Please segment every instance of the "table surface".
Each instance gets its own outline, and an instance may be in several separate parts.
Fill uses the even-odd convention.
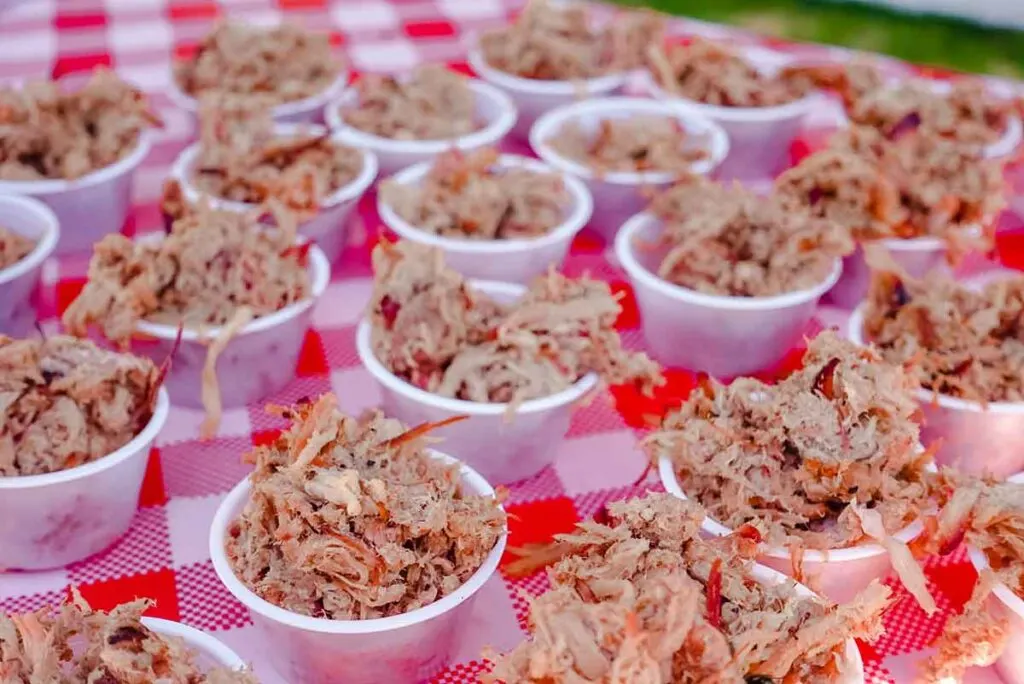
[[[462,69],[467,39],[474,31],[506,22],[518,3],[507,0],[366,0],[352,2],[317,0],[14,0],[0,3],[0,79],[65,76],[106,64],[146,88],[167,124],[136,179],[135,206],[125,232],[130,235],[160,229],[157,198],[170,162],[193,135],[189,121],[165,96],[171,58],[188,50],[209,28],[213,18],[228,15],[258,22],[294,21],[318,29],[330,27],[336,48],[344,53],[356,71],[400,71],[427,61],[443,61]],[[249,472],[238,457],[247,449],[274,437],[283,424],[256,406],[227,412],[215,439],[199,442],[200,412],[175,407],[152,452],[139,512],[128,534],[105,553],[55,572],[0,574],[0,610],[20,612],[60,602],[74,584],[94,606],[105,609],[140,595],[157,600],[152,614],[210,631],[252,662],[262,682],[282,682],[264,661],[247,612],[218,581],[208,557],[206,531],[222,496]],[[662,412],[688,391],[692,377],[683,370],[669,370],[670,383],[651,400],[617,388],[577,412],[554,466],[512,488],[507,510],[512,513],[510,546],[546,540],[611,501],[659,487],[653,479],[633,486],[646,464],[637,446],[645,415]],[[350,225],[350,243],[314,313],[293,383],[271,400],[278,404],[329,391],[337,392],[342,409],[355,412],[378,403],[380,394],[356,357],[353,332],[371,288],[369,254],[380,228],[371,192]],[[962,549],[946,558],[929,559],[924,569],[941,611],[929,619],[903,589],[894,584],[899,601],[886,617],[886,633],[876,644],[861,646],[870,683],[909,682],[927,644],[939,634],[947,618],[967,600],[976,577]],[[524,638],[526,602],[521,596],[544,590],[546,578],[538,574],[522,582],[496,576],[483,588],[475,608],[474,623],[453,664],[436,682],[474,682],[484,666],[480,653],[485,645],[507,650]],[[643,347],[630,288],[599,238],[584,232],[576,241],[564,270],[572,276],[588,272],[627,294],[619,326],[630,347]],[[39,305],[44,331],[56,330],[58,314],[82,287],[88,254],[47,262]],[[768,41],[724,28],[680,20],[675,28],[756,43],[813,57],[843,54],[833,49]],[[841,324],[846,312],[821,309],[815,326]],[[972,672],[968,680],[975,684],[1001,681],[988,670]]]

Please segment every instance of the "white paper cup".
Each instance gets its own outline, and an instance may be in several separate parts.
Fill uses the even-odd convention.
[[[1002,654],[993,666],[1007,684],[1024,682],[1024,601],[1004,584],[998,584],[994,587],[988,603],[991,613],[1008,621],[1009,625],[1009,637]],[[968,550],[971,563],[979,573],[990,567],[987,557],[976,547],[969,545]],[[1024,472],[1009,478],[1009,482],[1024,483]]]
[[[587,187],[576,178],[530,158],[503,154],[498,160],[496,166],[503,169],[523,168],[540,173],[559,175],[571,199],[562,222],[545,235],[536,238],[501,240],[475,240],[438,236],[421,230],[398,215],[384,199],[382,193],[378,193],[378,210],[383,223],[403,239],[433,246],[443,250],[446,265],[469,278],[526,284],[535,277],[546,272],[550,266],[560,267],[569,251],[573,238],[587,223],[592,215],[593,203]],[[403,170],[391,178],[394,182],[403,186],[419,186],[432,167],[432,162],[424,162]]]
[[[1005,477],[1024,469],[1024,402],[991,402],[985,408],[978,402],[935,393],[922,388],[917,391],[917,398],[925,415],[920,437],[926,446],[941,440],[935,460],[938,465],[952,467],[964,473],[978,475],[987,473],[999,477]],[[854,310],[848,324],[848,338],[858,345],[867,346],[863,331],[864,319],[864,304]]]
[[[650,213],[641,213],[628,220],[618,234],[615,244],[616,258],[628,276],[636,297],[645,339],[654,357],[664,365],[706,372],[717,377],[732,377],[770,368],[783,358],[804,333],[821,297],[838,279],[841,269],[839,259],[826,280],[813,288],[767,297],[745,297],[710,295],[673,284],[655,275],[660,254],[636,249],[636,242],[653,242],[660,229],[660,220]]]
[[[503,403],[480,403],[442,397],[418,388],[395,376],[376,357],[372,348],[370,322],[364,318],[357,330],[356,345],[361,362],[380,387],[384,412],[408,425],[440,421],[456,416],[470,416],[466,420],[435,430],[430,434],[444,439],[445,450],[477,470],[490,482],[506,484],[533,476],[553,462],[568,430],[574,406],[599,383],[596,374],[588,374],[568,389],[550,396],[521,402],[513,416],[507,416],[508,405]],[[524,294],[526,288],[516,284],[473,280],[471,287],[502,303],[514,302]]]
[[[826,551],[806,550],[803,557],[803,575],[828,599],[841,604],[850,601],[876,579],[881,580],[888,575],[892,567],[888,552],[880,544],[868,543],[842,549],[834,549]],[[794,573],[792,556],[788,549],[781,547],[774,547],[764,550],[758,557],[757,562],[791,577]],[[658,466],[661,481],[667,492],[684,500],[688,498],[678,480],[671,461],[667,456],[660,456]],[[734,531],[707,515],[701,525],[702,533],[710,538],[729,535]],[[923,525],[919,520],[914,522],[892,536],[906,544],[923,531]]]
[[[160,388],[153,416],[138,435],[118,450],[93,462],[54,473],[13,477],[0,477],[0,570],[40,570],[60,567],[86,558],[105,549],[128,530],[138,507],[140,493],[148,462],[151,445],[168,417],[169,401],[166,389]]]
[[[10,194],[28,196],[40,200],[54,212],[62,229],[54,254],[58,256],[76,252],[91,250],[94,244],[107,234],[120,232],[125,224],[131,202],[133,173],[151,149],[149,133],[144,131],[140,134],[138,144],[132,152],[118,162],[74,180],[0,181],[0,195]]]
[[[53,252],[58,242],[60,231],[57,217],[45,204],[28,197],[0,195],[0,225],[36,242],[34,249],[21,260],[5,269],[0,269],[0,333],[15,337],[22,337],[29,333],[37,319],[32,299],[40,280],[42,264]]]
[[[947,246],[945,241],[936,237],[921,237],[909,239],[890,238],[877,241],[911,277],[920,278],[931,271],[948,269],[946,256]],[[826,300],[840,308],[851,309],[863,301],[868,292],[871,276],[871,269],[865,260],[862,247],[858,245],[855,251],[843,259],[843,274],[826,295]]]
[[[813,110],[821,98],[815,93],[782,105],[763,107],[727,107],[707,104],[672,94],[664,90],[648,70],[642,76],[647,91],[658,100],[683,103],[720,125],[727,133],[730,143],[729,154],[715,173],[719,178],[749,180],[773,177],[788,165],[790,146],[800,131],[805,117]],[[773,74],[793,62],[793,58],[760,47],[745,47],[741,52],[753,66],[763,73]]]
[[[227,495],[216,512],[210,531],[210,556],[219,579],[232,594],[248,608],[254,623],[262,635],[269,661],[286,681],[308,684],[411,684],[432,678],[449,663],[466,631],[474,628],[472,614],[476,594],[496,571],[505,547],[507,534],[501,536],[478,570],[456,591],[422,608],[397,616],[363,620],[336,620],[308,617],[281,608],[262,599],[237,578],[226,556],[225,542],[229,527],[242,511],[250,496],[251,484],[245,479]],[[467,490],[482,496],[494,496],[494,490],[482,476],[466,465],[461,464],[462,483]],[[453,457],[433,451],[432,456],[448,463],[457,463]]]
[[[530,145],[541,159],[561,171],[580,177],[587,183],[594,200],[594,217],[591,224],[609,241],[627,218],[643,210],[649,202],[645,191],[665,189],[680,178],[677,172],[616,172],[600,173],[557,152],[549,143],[567,123],[575,123],[587,132],[596,132],[603,120],[626,119],[639,115],[672,117],[678,119],[694,146],[707,149],[710,157],[690,165],[692,174],[706,175],[712,172],[728,154],[730,142],[724,130],[708,118],[686,106],[640,98],[617,97],[590,100],[556,109],[542,116],[531,130]]]
[[[142,622],[146,627],[163,637],[180,640],[195,656],[195,663],[202,672],[207,672],[214,668],[226,668],[238,671],[246,669],[246,663],[231,649],[220,641],[200,630],[180,623],[158,618],[143,617]]]
[[[299,234],[316,243],[332,263],[340,257],[347,243],[348,223],[351,213],[377,176],[378,165],[376,156],[370,150],[358,149],[362,156],[362,166],[355,179],[335,191],[324,200],[316,216],[299,225]],[[192,181],[193,170],[200,149],[197,142],[183,150],[172,165],[170,174],[180,184],[186,200],[191,203],[196,203],[203,197],[207,198],[212,206],[218,209],[242,213],[253,211],[258,207],[254,204],[227,200],[202,193]],[[277,124],[274,133],[284,136],[295,135],[318,135],[327,132],[324,127],[300,124]],[[342,144],[348,144],[334,133],[331,139]]]
[[[513,137],[525,141],[536,121],[547,112],[559,107],[591,98],[610,96],[623,88],[629,77],[627,72],[618,73],[574,81],[562,81],[525,78],[505,72],[490,66],[484,58],[476,41],[468,54],[468,64],[480,78],[508,94],[518,110],[518,119],[512,131]]]
[[[325,108],[325,117],[332,130],[336,131],[340,141],[352,146],[372,150],[377,156],[382,175],[389,175],[411,165],[428,160],[445,151],[454,148],[466,151],[496,145],[505,138],[515,123],[517,116],[516,108],[508,96],[496,88],[476,79],[467,79],[467,85],[473,92],[476,103],[476,118],[484,123],[484,127],[469,134],[450,139],[428,140],[397,140],[368,133],[347,124],[341,114],[341,110],[355,106],[359,99],[358,87],[350,87]]]
[[[339,94],[346,87],[350,75],[347,70],[343,70],[335,80],[321,93],[305,98],[284,103],[274,106],[272,110],[272,116],[274,120],[280,123],[300,124],[305,123],[320,123],[325,105]],[[171,100],[177,107],[191,114],[191,120],[194,126],[199,110],[199,101],[181,90],[173,77],[166,92]]]

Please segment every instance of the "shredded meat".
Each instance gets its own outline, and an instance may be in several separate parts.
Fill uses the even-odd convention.
[[[650,209],[662,222],[663,230],[654,244],[639,247],[656,251],[661,261],[656,275],[674,284],[709,294],[747,297],[770,296],[811,288],[824,282],[835,267],[836,259],[851,252],[855,246],[847,234],[835,224],[800,211],[789,211],[774,197],[764,198],[738,185],[723,185],[702,177],[689,177],[653,198]]]
[[[163,373],[147,359],[100,349],[91,342],[64,336],[36,339],[17,340],[0,335],[0,477],[36,475],[56,472],[101,459],[131,441],[150,422]]]
[[[256,204],[275,204],[293,213],[297,220],[314,217],[328,196],[354,180],[362,169],[363,159],[360,151],[334,141],[326,134],[317,136],[300,134],[293,137],[276,136],[270,110],[243,103],[205,102],[200,112],[200,146],[195,168],[191,170],[196,189],[219,198]]]
[[[707,541],[699,533],[703,512],[698,505],[663,494],[651,494],[643,498],[608,505],[609,523],[581,522],[573,533],[557,535],[554,547],[542,550],[545,555],[561,558],[548,572],[553,588],[532,602],[530,613],[530,639],[506,655],[494,657],[495,669],[484,681],[518,684],[530,682],[549,684],[738,684],[767,681],[814,684],[837,681],[847,638],[875,639],[882,631],[881,615],[890,602],[890,591],[876,582],[846,606],[828,606],[817,598],[799,596],[793,584],[767,585],[755,580],[751,573],[757,542],[743,534]]]
[[[141,133],[148,127],[163,124],[149,109],[143,92],[123,81],[108,69],[97,69],[85,85],[73,92],[68,92],[55,82],[31,82],[22,89],[0,86],[0,179],[12,181],[33,181],[49,179],[72,180],[111,165],[129,155],[138,146]]]
[[[231,526],[226,552],[238,578],[264,599],[287,610],[314,617],[341,620],[367,619],[398,615],[426,606],[460,588],[480,567],[506,529],[506,516],[496,499],[462,491],[458,466],[444,464],[427,453],[422,437],[433,425],[409,429],[377,412],[358,420],[339,413],[334,395],[326,394],[315,401],[290,408],[271,407],[271,411],[291,420],[293,425],[272,445],[258,447],[244,457],[256,467],[250,478],[253,494],[240,516]]]
[[[544,80],[579,80],[642,67],[647,46],[661,41],[664,31],[664,19],[655,13],[642,11],[620,12],[603,27],[593,28],[588,8],[581,5],[561,5],[550,0],[530,0],[516,21],[506,27],[485,33],[479,42],[483,58],[495,69],[526,78]]]
[[[510,306],[501,305],[474,291],[461,275],[445,267],[442,252],[417,243],[401,242],[394,244],[382,243],[374,252],[375,289],[368,309],[375,355],[392,373],[413,385],[442,396],[478,402],[516,403],[553,394],[568,388],[589,372],[595,372],[611,383],[634,383],[647,390],[663,381],[659,369],[645,354],[626,351],[613,324],[622,309],[606,283],[585,278],[571,279],[553,271],[536,279],[520,301]]]
[[[705,104],[729,107],[763,107],[783,105],[806,96],[811,91],[810,82],[805,78],[787,71],[772,75],[758,70],[743,57],[722,44],[700,38],[695,38],[684,44],[675,44],[667,49],[653,43],[647,53],[653,75],[658,85],[668,93]]]
[[[922,386],[937,393],[985,403],[995,401],[1024,402],[1024,276],[996,280],[976,292],[936,273],[919,280],[889,272],[875,272],[864,312],[864,332],[889,362],[913,364]]]
[[[918,407],[914,397],[915,381],[900,367],[883,362],[875,351],[859,348],[828,330],[811,341],[803,359],[803,368],[772,386],[751,378],[741,378],[726,386],[708,378],[678,410],[666,417],[661,429],[647,438],[644,445],[653,458],[669,457],[687,493],[706,507],[712,518],[734,529],[748,523],[757,525],[771,546],[793,545],[822,550],[844,548],[864,542],[866,533],[858,506],[880,515],[884,532],[890,535],[912,523],[929,498],[924,469],[931,456],[919,450]]]
[[[16,231],[12,230],[0,225],[0,270],[8,268],[25,258],[35,248],[36,243]]]
[[[326,90],[341,75],[342,65],[332,54],[328,35],[310,33],[294,25],[284,24],[269,28],[256,27],[237,22],[221,22],[200,43],[193,58],[174,63],[173,76],[180,89],[189,95],[198,98],[209,94],[241,96],[270,106],[315,96]]]
[[[32,613],[13,615],[0,611],[0,675],[4,684],[258,684],[253,673],[219,667],[205,672],[196,664],[197,655],[176,639],[164,637],[148,628],[141,620],[143,613],[154,603],[146,598],[119,605],[108,613],[92,609],[77,591],[73,590],[73,601],[56,608],[45,608]]]
[[[439,65],[423,65],[414,70],[408,79],[378,74],[366,74],[357,83],[359,102],[354,106],[343,109],[341,113],[346,123],[367,133],[396,140],[428,140],[451,139],[467,135],[483,128],[476,111],[476,99],[464,76]]]
[[[478,240],[499,240],[533,238],[545,235],[564,222],[572,200],[560,176],[517,167],[503,168],[497,165],[500,152],[493,148],[487,148],[465,154],[455,149],[439,155],[419,186],[401,184],[389,179],[382,183],[380,190],[384,199],[400,217],[420,230],[443,237]]]
[[[595,133],[591,133],[575,122],[567,122],[546,142],[562,155],[601,172],[644,172],[649,171],[687,173],[694,163],[708,158],[710,152],[705,146],[689,144],[689,136],[678,119],[670,117],[644,116],[633,116],[627,119],[603,119]]]

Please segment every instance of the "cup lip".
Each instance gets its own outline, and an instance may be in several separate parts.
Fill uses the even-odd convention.
[[[46,205],[30,196],[14,195],[0,195],[0,210],[5,205],[18,207],[34,215],[44,226],[44,231],[29,254],[17,262],[6,268],[0,270],[0,285],[13,281],[39,268],[42,264],[54,251],[58,243],[60,235],[59,221],[55,213]]]
[[[474,402],[444,397],[425,391],[402,380],[389,371],[374,355],[371,340],[371,324],[365,315],[358,325],[356,333],[357,353],[363,365],[378,382],[389,390],[395,392],[421,404],[454,414],[464,414],[472,416],[502,416],[508,412],[510,404]],[[525,401],[516,406],[514,413],[518,415],[546,412],[576,402],[598,385],[597,373],[587,373],[568,388],[548,396]],[[469,281],[471,287],[489,295],[521,296],[526,290],[525,286],[517,284],[474,279]]]
[[[547,141],[567,123],[589,114],[597,115],[618,113],[655,115],[676,118],[687,132],[709,136],[708,150],[709,158],[690,164],[690,172],[697,175],[707,175],[723,162],[728,154],[730,145],[728,135],[718,123],[688,105],[636,97],[613,96],[596,98],[555,107],[539,117],[531,128],[528,136],[531,148],[543,161],[560,170],[586,179],[610,184],[633,186],[670,184],[679,177],[680,173],[665,171],[630,172],[619,171],[600,173],[581,163],[570,159],[557,152]]]
[[[243,670],[247,667],[245,661],[232,649],[219,640],[201,630],[182,623],[159,618],[144,616],[141,620],[144,625],[161,636],[174,638],[182,640],[189,649],[206,655],[217,661],[217,665],[236,670]]]
[[[1018,617],[1024,619],[1024,599],[1018,596],[1003,583],[999,583],[993,587],[993,592],[1009,610],[1013,611]],[[979,571],[990,568],[987,557],[976,546],[968,544],[968,550],[969,558],[975,569]],[[1006,479],[1008,483],[1024,484],[1024,471]]]
[[[365,132],[346,123],[340,113],[341,107],[349,105],[360,95],[356,86],[349,86],[337,97],[331,100],[325,107],[325,118],[331,130],[337,133],[341,141],[353,146],[371,149],[380,154],[410,154],[435,155],[452,148],[468,150],[496,144],[508,134],[516,123],[518,112],[511,99],[499,89],[478,79],[467,77],[467,85],[473,92],[475,97],[488,100],[498,108],[498,114],[478,130],[454,138],[422,140],[397,140]]]
[[[656,291],[660,294],[688,304],[729,311],[770,311],[798,306],[818,299],[837,282],[842,272],[842,259],[837,258],[829,275],[824,281],[812,287],[782,294],[763,297],[746,297],[704,294],[663,280],[639,263],[633,253],[634,237],[639,230],[659,219],[649,212],[641,212],[628,219],[619,230],[615,239],[615,256],[629,276],[641,286]]]
[[[376,634],[414,626],[428,621],[454,609],[479,591],[497,570],[507,542],[508,524],[478,569],[454,592],[418,609],[395,616],[362,620],[337,620],[304,616],[274,605],[260,597],[239,580],[227,559],[225,543],[228,528],[248,500],[252,486],[247,477],[236,485],[223,500],[216,511],[210,528],[209,551],[216,574],[228,591],[249,609],[274,622],[309,632],[341,635]],[[462,480],[477,494],[483,496],[495,496],[495,489],[473,468],[449,455],[432,449],[426,449],[430,456],[449,464],[459,464]]]
[[[985,405],[977,401],[963,399],[949,395],[934,392],[920,387],[916,392],[917,399],[921,404],[926,406],[934,403],[946,410],[985,414],[999,414],[1024,415],[1024,402],[990,402]],[[869,346],[870,343],[865,340],[863,333],[865,302],[861,302],[852,312],[847,325],[847,335],[848,339],[859,346]]]
[[[83,189],[112,181],[118,177],[134,170],[149,153],[152,142],[152,133],[145,129],[140,132],[136,145],[130,153],[114,163],[73,180],[55,179],[24,181],[0,180],[0,194],[13,194],[30,195],[36,197],[59,194]]]
[[[866,543],[840,549],[830,549],[825,551],[808,549],[803,552],[803,559],[808,562],[832,564],[859,560],[886,554],[886,549],[878,543]],[[661,482],[666,491],[683,500],[688,499],[674,471],[670,457],[662,455],[658,457],[658,470]],[[891,536],[905,544],[923,532],[923,521],[918,518]],[[700,528],[706,533],[718,537],[730,534],[733,530],[706,514]],[[786,547],[770,547],[758,553],[759,555],[779,559],[789,559],[793,556]],[[929,464],[926,468],[929,472],[938,472],[933,464]]]
[[[378,159],[371,150],[356,146],[344,140],[336,133],[332,133],[324,126],[310,124],[276,123],[273,129],[276,135],[287,136],[295,134],[319,135],[329,133],[332,142],[355,148],[362,155],[362,164],[359,172],[355,178],[326,197],[320,208],[320,212],[357,199],[363,195],[376,178],[379,167]],[[202,198],[207,199],[214,208],[241,213],[255,210],[258,204],[229,200],[202,192],[193,184],[190,171],[200,150],[200,143],[194,142],[181,151],[172,164],[169,172],[171,177],[178,182],[189,202],[195,202]]]
[[[348,84],[352,72],[347,65],[342,67],[337,77],[321,92],[304,98],[288,101],[274,106],[271,111],[273,118],[278,118],[299,115],[318,110],[324,107],[326,103],[338,95]],[[167,91],[170,100],[179,108],[192,113],[197,113],[199,109],[199,103],[198,99],[184,92],[172,76]]]
[[[151,443],[161,431],[169,415],[170,401],[165,387],[161,386],[158,391],[156,404],[151,418],[139,433],[124,445],[107,455],[88,463],[51,473],[33,475],[0,477],[0,491],[33,489],[65,484],[74,481],[84,479],[98,473],[109,470],[138,454],[146,444]]]
[[[522,168],[539,173],[550,173],[560,177],[571,197],[571,206],[565,219],[546,234],[538,237],[483,241],[434,235],[423,230],[401,217],[384,198],[382,191],[377,194],[378,211],[383,222],[403,239],[435,246],[451,253],[500,255],[529,252],[571,240],[589,221],[593,212],[593,200],[585,184],[573,176],[535,159],[519,155],[502,154],[494,166],[505,169]],[[421,182],[434,165],[432,160],[412,165],[393,175],[389,180],[401,186],[415,186]]]
[[[484,57],[479,45],[479,36],[472,38],[472,46],[468,52],[467,61],[472,70],[482,79],[503,89],[520,94],[555,96],[575,98],[582,94],[593,97],[608,94],[624,85],[630,76],[628,71],[612,73],[585,79],[571,80],[552,80],[532,79],[508,73],[490,65]]]
[[[785,120],[802,118],[812,110],[821,97],[817,92],[813,91],[796,100],[784,104],[760,107],[731,107],[709,104],[670,93],[663,89],[647,68],[641,74],[642,86],[656,100],[682,103],[717,121],[731,123],[770,124]]]
[[[312,244],[309,249],[310,292],[309,296],[270,314],[258,317],[243,327],[234,338],[258,333],[288,323],[314,306],[317,301],[325,292],[330,280],[330,268],[328,258],[317,245]],[[175,340],[178,336],[179,328],[173,325],[143,321],[136,323],[135,329],[140,333],[163,340]],[[200,342],[218,337],[222,326],[211,326],[200,329],[186,328],[181,329],[181,340],[191,342]],[[162,235],[157,234],[153,239],[162,239]]]

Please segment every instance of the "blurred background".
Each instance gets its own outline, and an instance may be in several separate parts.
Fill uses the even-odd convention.
[[[667,12],[705,20],[732,24],[779,38],[828,43],[867,51],[880,52],[913,62],[943,69],[984,73],[1013,78],[1024,78],[1024,0],[867,0],[860,2],[847,2],[843,0],[622,0],[622,4],[648,6]]]

